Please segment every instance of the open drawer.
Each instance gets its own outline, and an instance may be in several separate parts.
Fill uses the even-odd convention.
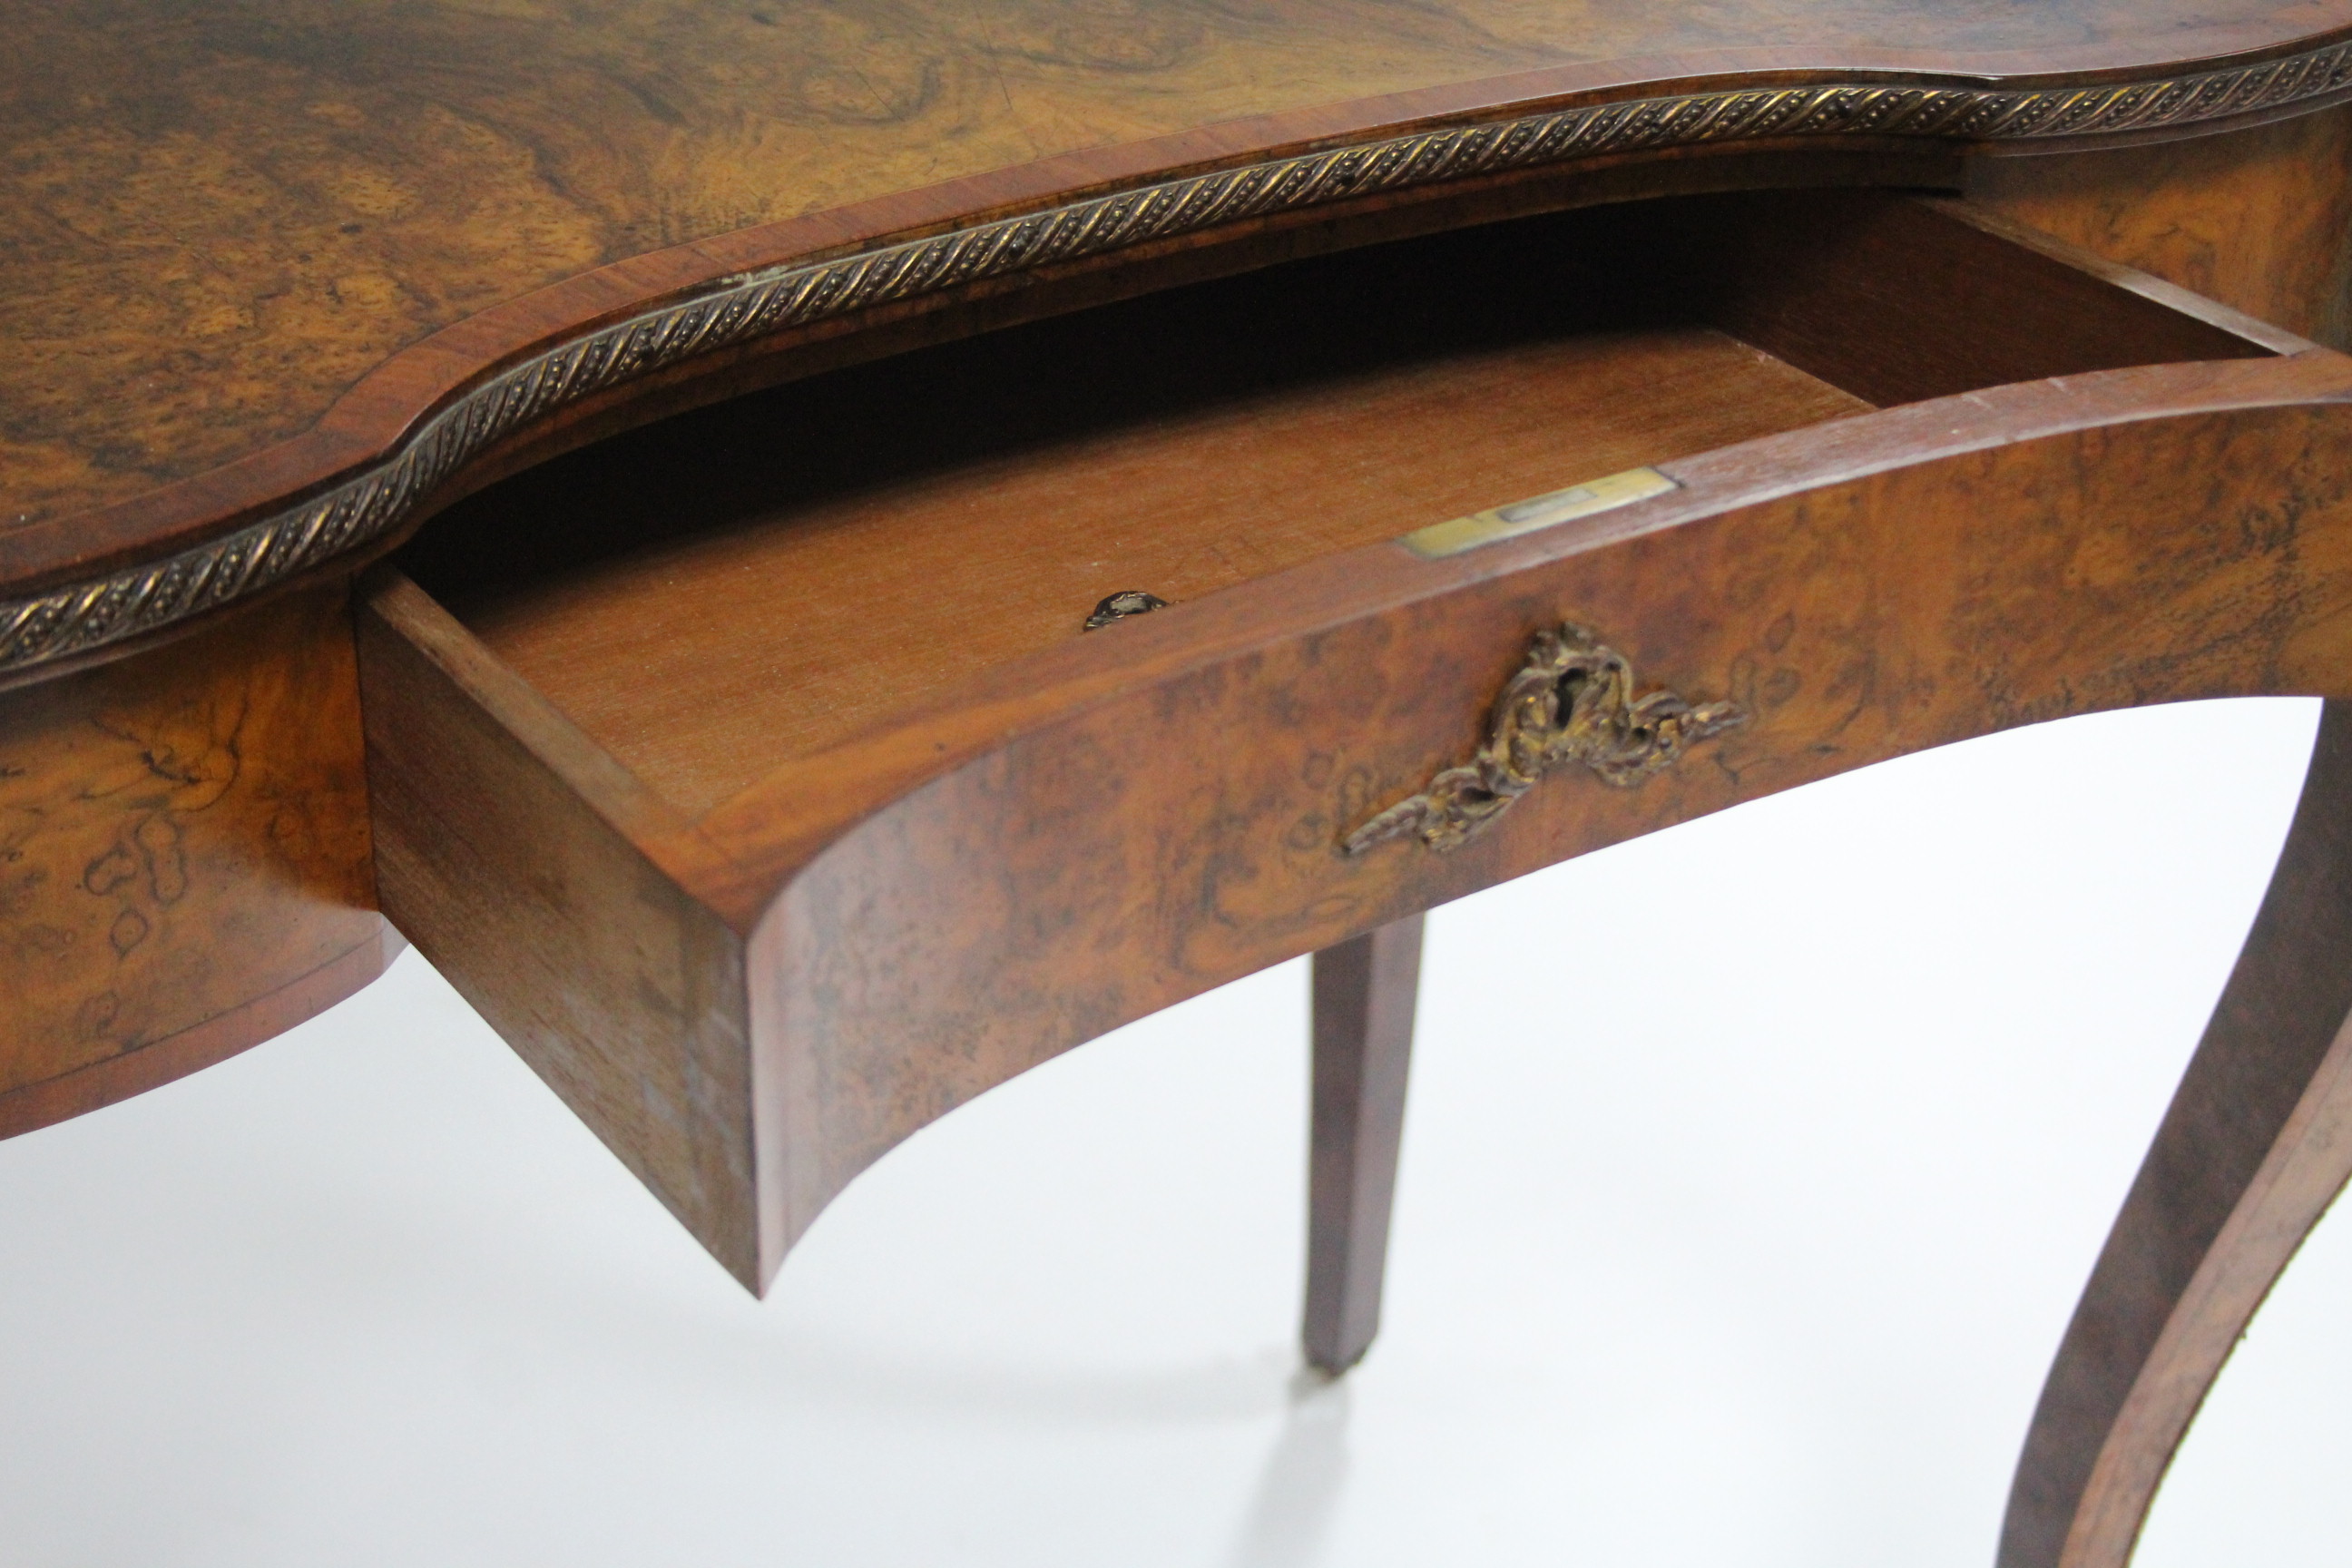
[[[516,476],[443,513],[368,587],[360,639],[381,894],[386,913],[740,1279],[761,1287],[823,1204],[893,1142],[970,1097],[1075,1044],[1227,980],[1584,850],[1901,752],[2093,708],[2243,691],[2331,692],[2352,651],[2352,361],[1949,204],[1838,192],[1684,199],[1549,216],[1323,256],[843,367],[607,440]],[[1125,590],[1167,602],[1088,631],[1090,612]]]

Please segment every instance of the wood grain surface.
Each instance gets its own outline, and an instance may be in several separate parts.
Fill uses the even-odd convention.
[[[2352,1173],[2352,704],[2326,704],[2304,791],[2273,880],[2231,974],[2103,1249],[2058,1351],[2023,1446],[2002,1531],[1998,1568],[2124,1568],[2175,1448],[2271,1287]]]
[[[967,672],[1069,641],[1100,597],[1133,587],[1181,603],[1318,557],[1522,496],[1899,401],[2152,360],[2221,358],[2266,352],[2235,332],[1976,226],[1973,216],[1861,192],[1717,198],[1560,215],[1317,259],[996,334],[824,377],[603,444],[468,500],[425,531],[402,563],[489,648],[658,794],[687,811],[707,810],[784,760],[834,744],[940,689],[941,647],[918,626],[950,614],[956,668]]]
[[[1969,199],[2098,253],[2340,349],[2352,347],[2352,109],[2341,107],[2223,137],[2055,157],[1981,159],[1967,166]]]
[[[467,461],[572,395],[472,406],[439,468],[401,445],[435,406],[456,406],[493,371],[766,268],[1147,182],[1395,136],[1437,135],[1379,178],[1391,190],[1479,172],[1491,159],[1452,128],[1640,99],[1734,92],[1675,113],[1621,116],[1591,147],[1664,155],[1813,138],[1870,156],[1912,134],[1942,143],[2201,129],[2352,90],[2352,61],[2329,58],[2273,93],[2273,58],[2332,40],[2352,23],[2343,0],[1919,5],[1908,0],[1683,9],[1527,0],[1339,6],[1297,0],[1245,8],[1038,0],[719,8],[621,0],[583,7],[247,0],[191,14],[140,0],[42,0],[11,13],[0,223],[0,585],[37,598],[1,607],[0,665],[28,668],[107,646],[381,543],[425,512]],[[643,368],[644,338],[549,374],[583,394]],[[96,620],[46,591],[103,580],[128,611]],[[1347,195],[1348,174],[1308,179],[1318,203]],[[320,513],[301,512],[306,496],[346,482]],[[1791,92],[1792,117],[1750,110]]]
[[[1368,373],[1336,395],[1328,384],[1282,389],[1160,421],[1074,436],[948,470],[892,463],[866,443],[857,456],[879,460],[814,504],[775,503],[739,523],[544,577],[475,584],[424,578],[483,642],[663,796],[695,812],[719,805],[781,762],[838,743],[937,689],[940,647],[912,626],[933,605],[955,615],[954,658],[964,669],[1004,661],[1069,640],[1100,598],[1133,587],[1179,602],[1495,501],[1859,411],[1869,405],[1718,331],[1696,326],[1604,333]],[[550,515],[640,530],[679,500],[659,479],[684,471],[667,463],[629,469],[634,452],[616,451],[554,481],[584,503]],[[947,412],[906,434],[937,456],[932,429],[971,429],[1005,404],[1002,381],[962,382],[967,424]],[[477,530],[497,518],[516,543],[553,531],[501,511],[537,504],[553,486],[533,485],[468,510],[457,526]],[[782,458],[791,491],[820,477],[794,458],[835,419],[793,419],[794,409],[767,426],[796,431]],[[1379,460],[1389,437],[1409,429],[1432,459],[1404,471]],[[812,388],[804,407],[847,415],[830,384]],[[710,606],[740,599],[763,606],[751,626]]]
[[[373,897],[736,1277],[759,1290],[827,1200],[892,1144],[977,1093],[1109,1028],[1301,952],[1369,952],[1435,904],[1587,850],[1904,752],[2097,708],[2255,692],[2352,698],[2352,360],[2069,248],[2068,240],[2336,342],[2352,319],[2346,4],[1779,2],[1693,11],[1542,0],[1249,7],[1051,3],[703,6],[233,0],[193,15],[142,0],[35,0],[1,62],[0,672],[16,679],[221,615],[190,639],[26,687],[0,700],[0,1131],[20,1130],[198,1066],[365,983],[390,953]],[[2229,998],[2150,1162],[2158,1193],[2123,1218],[2021,1471],[2016,1562],[2116,1563],[2197,1393],[2339,1173],[2344,1047],[2326,1029],[2255,1046]],[[1639,791],[1555,776],[1458,851],[1339,848],[1349,832],[1469,753],[1532,635],[1582,622],[1654,681],[1748,719]],[[1343,1365],[1371,1331],[1366,1260],[1403,1051],[1392,1026],[1322,1271],[1309,1351]],[[1410,528],[1640,462],[1677,487],[1622,509],[1436,561],[1390,542]],[[1853,180],[1966,184],[1976,207],[1846,195],[1714,197],[1562,214],[1603,199],[1817,179],[1841,160]],[[243,602],[353,563],[445,506],[439,523],[363,595],[357,648],[340,585]],[[729,392],[798,381],[563,459],[560,449]],[[1126,587],[1174,603],[1091,634],[1085,610]],[[2059,151],[1961,174],[1955,160],[2031,143]],[[2226,130],[2191,151],[2116,143]],[[2284,962],[2259,930],[2241,975]],[[2273,901],[2315,894],[2291,862]]]
[[[687,821],[611,762],[406,580],[391,574],[370,586],[361,616],[361,653],[379,884],[386,915],[736,1278],[759,1289],[753,1083],[740,940],[682,888],[691,867],[649,857],[646,843],[692,838]]]
[[[2352,1095],[2338,976],[2342,704],[2352,700],[2352,361],[2296,338],[2352,339],[2352,3],[1755,1],[1697,10],[1549,0],[1149,6],[1111,0],[698,5],[37,0],[11,14],[0,110],[0,677],[48,679],[0,700],[0,1134],[71,1114],[217,1059],[363,985],[394,950],[375,899],[732,1274],[756,1291],[844,1184],[908,1132],[1064,1048],[1278,960],[1325,952],[1309,1357],[1341,1368],[1370,1338],[1405,1058],[1406,938],[1423,910],[1548,863],[1903,752],[2102,707],[2245,693],[2321,694],[2335,704],[2283,875],[2087,1293],[2021,1466],[2007,1562],[2119,1565],[2169,1452],[2260,1296],[2344,1176]],[[1532,635],[1572,617],[1656,681],[1748,721],[1639,791],[1555,776],[1458,851],[1339,848],[1349,831],[1468,754]],[[1641,463],[1677,487],[1616,510],[1434,562],[1391,542],[1413,526]],[[1965,187],[1974,207],[1841,194],[1630,198],[1836,181]],[[338,574],[446,507],[408,563],[371,580],[353,626]],[[1086,608],[1126,587],[1173,603],[1089,635]],[[777,381],[794,383],[562,458],[564,447]]]
[[[535,1058],[588,1064],[569,1096],[738,1274],[757,1284],[840,1186],[908,1131],[1052,1054],[1208,987],[1572,854],[1900,752],[2099,707],[2235,692],[2336,690],[2352,602],[2352,361],[1955,206],[1847,194],[1790,207],[1790,240],[1748,226],[1740,197],[1715,202],[1717,250],[1754,261],[1711,276],[1675,266],[1671,212],[1638,270],[1822,369],[1931,397],[1657,462],[1682,488],[1598,517],[1436,562],[1314,521],[1262,570],[1234,561],[1217,590],[1089,634],[1077,623],[1103,592],[1150,583],[1090,582],[1100,529],[1044,530],[1034,574],[1080,569],[1044,647],[988,630],[1033,573],[961,578],[900,508],[872,514],[859,620],[814,616],[814,644],[892,686],[853,736],[816,746],[773,721],[797,699],[712,691],[635,729],[625,763],[430,600],[394,580],[370,599],[364,637],[380,811],[412,822],[384,839],[386,907]],[[1454,855],[1400,844],[1348,858],[1343,836],[1467,753],[1534,630],[1569,617],[1591,626],[1656,683],[1748,709],[1751,722],[1639,792],[1559,779]],[[437,568],[493,608],[598,556],[610,596],[573,602],[576,646],[606,616],[640,628],[549,670],[604,700],[600,726],[644,690],[651,627],[686,636],[698,601],[667,594],[674,552],[599,545],[593,511],[534,507],[552,552],[509,549],[529,521],[451,529]],[[1115,496],[1149,519],[1152,549],[1225,537],[1212,495],[1234,430],[1181,416],[1221,403],[1216,377],[1153,396],[1151,333],[1097,331],[1104,387],[1137,375],[1146,395],[1102,407],[1097,428],[1190,432]],[[1358,465],[1402,494],[1453,462],[1454,426],[1425,445],[1386,418],[1332,424],[1325,467]],[[756,598],[776,612],[733,635],[789,649],[823,584],[780,569]],[[768,535],[737,568],[792,537],[722,486],[716,512],[668,514],[667,528]],[[1020,453],[1039,432],[1016,419],[933,456],[938,475]],[[1366,363],[1307,357],[1286,395],[1352,405]],[[1362,340],[1358,297],[1330,285],[1362,256],[1310,273],[1330,318]],[[1538,406],[1574,421],[1575,387],[1531,374]],[[1904,265],[1921,241],[1984,259],[1958,268]],[[1551,353],[1542,331],[1477,350]],[[1629,339],[1672,365],[1685,339]],[[1581,390],[1638,401],[1633,374]],[[682,1000],[700,1023],[666,1047]],[[1281,279],[1233,279],[1279,300]]]
[[[341,592],[328,589],[258,605],[184,644],[31,689],[0,708],[0,1136],[20,1131],[143,1089],[270,1037],[371,981],[391,956],[374,896],[350,617]]]
[[[1329,1375],[1341,1374],[1362,1358],[1378,1331],[1407,1090],[1423,948],[1423,920],[1416,915],[1317,952],[1312,968],[1312,1072],[1307,1259],[1301,1343],[1307,1363]]]
[[[370,369],[441,326],[603,264],[990,170],[1223,121],[1571,64],[1778,45],[1834,54],[1860,22],[1927,55],[2081,50],[2105,41],[2116,63],[2162,58],[2219,22],[2273,44],[2309,33],[2321,8],[2245,0],[2218,9],[2074,0],[2063,6],[1759,4],[1705,11],[1523,0],[1459,0],[1442,5],[1053,4],[1050,0],[705,7],[622,0],[575,7],[246,0],[197,12],[121,0],[41,0],[13,8],[0,91],[12,121],[0,230],[16,237],[0,268],[10,507],[18,513],[116,500],[300,433]],[[140,394],[91,405],[85,392],[99,384]]]
[[[2352,435],[2352,365],[2333,357],[2105,373],[1890,410],[1667,466],[1682,492],[1442,563],[1372,545],[1120,625],[1097,648],[1065,646],[987,673],[885,732],[784,767],[700,820],[698,835],[727,852],[733,884],[703,883],[703,899],[754,931],[755,1029],[787,1055],[811,1119],[786,1144],[787,1235],[884,1149],[954,1104],[1080,1041],[1230,979],[1559,859],[1888,755],[2067,713],[2200,696],[2342,691],[2352,650],[2352,495],[2342,467]],[[1569,779],[1538,790],[1487,835],[1449,857],[1402,844],[1349,858],[1337,838],[1470,752],[1488,705],[1538,627],[1567,616],[1597,627],[1641,669],[1696,700],[1731,697],[1754,711],[1753,722],[1638,792]]]

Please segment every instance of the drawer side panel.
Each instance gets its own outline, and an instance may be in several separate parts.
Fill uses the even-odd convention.
[[[377,872],[386,914],[511,1046],[731,1273],[756,1290],[756,1225],[740,942],[682,890],[500,714],[468,660],[464,636],[412,584],[394,574],[363,599],[359,616],[368,762],[375,814]]]

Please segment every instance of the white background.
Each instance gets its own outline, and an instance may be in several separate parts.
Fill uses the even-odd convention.
[[[1558,868],[1433,916],[1385,1331],[1364,1367],[1332,1388],[1296,1376],[1306,1071],[1304,965],[1270,971],[1097,1042],[963,1109],[885,1159],[820,1221],[762,1304],[727,1279],[418,958],[317,1022],[221,1067],[103,1112],[0,1144],[0,1563],[48,1568],[919,1565],[1685,1564],[1717,1568],[1989,1565],[2011,1461],[2058,1331],[2257,903],[2308,754],[2314,704],[2247,701],[2081,719],[1886,765]],[[2193,1431],[2139,1554],[2146,1568],[2352,1563],[2352,1220],[2305,1248]]]

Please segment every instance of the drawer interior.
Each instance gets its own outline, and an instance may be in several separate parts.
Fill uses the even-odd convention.
[[[474,635],[647,784],[691,814],[707,810],[787,760],[818,752],[978,670],[1081,636],[1085,616],[1106,595],[1141,589],[1180,605],[1240,582],[1516,499],[1882,406],[2054,374],[2274,352],[2263,342],[1940,206],[1878,193],[1696,198],[1567,213],[1322,256],[833,371],[614,438],[502,481],[439,516],[404,550],[403,567]]]

